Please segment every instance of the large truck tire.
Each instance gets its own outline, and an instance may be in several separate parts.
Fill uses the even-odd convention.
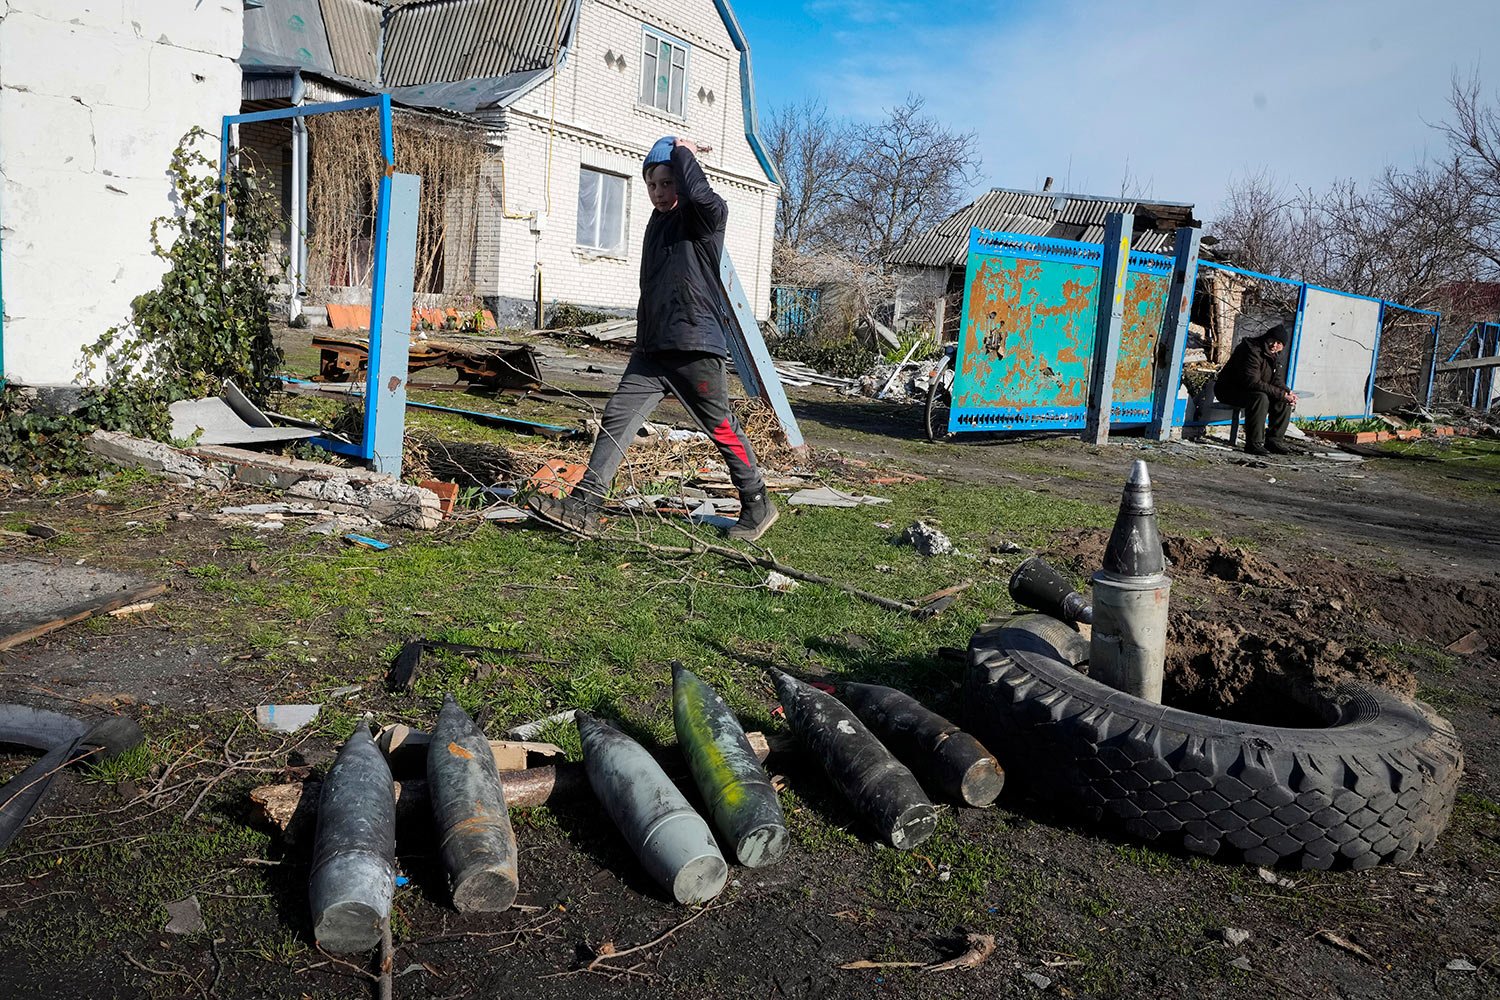
[[[1000,759],[1008,774],[1040,795],[1072,808],[1086,819],[1118,826],[1137,838],[1231,861],[1321,869],[1400,863],[1432,845],[1451,817],[1463,764],[1462,750],[1451,725],[1428,707],[1377,689],[1348,683],[1311,706],[1321,713],[1327,728],[1286,728],[1218,719],[1148,702],[1104,685],[1077,669],[1080,638],[1062,623],[1038,614],[982,627],[970,643],[967,681],[972,729]]]

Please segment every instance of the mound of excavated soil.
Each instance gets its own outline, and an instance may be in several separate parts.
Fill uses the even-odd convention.
[[[1163,539],[1173,585],[1164,697],[1169,705],[1204,714],[1274,725],[1325,725],[1313,708],[1336,684],[1350,681],[1381,686],[1409,698],[1416,693],[1413,671],[1383,652],[1416,642],[1441,647],[1477,628],[1493,642],[1500,641],[1500,588],[1488,582],[1447,589],[1439,581],[1402,574],[1387,574],[1321,558],[1280,565],[1219,537],[1193,538],[1170,536]],[[1086,579],[1098,565],[1109,531],[1090,530],[1063,533],[1044,555],[1058,567]]]
[[[1270,616],[1243,623],[1199,620],[1192,612],[1174,611],[1170,621],[1164,699],[1169,705],[1198,713],[1269,724],[1315,726],[1327,724],[1311,707],[1339,683],[1351,681],[1379,685],[1408,697],[1415,695],[1416,681],[1410,671],[1358,645],[1348,645],[1298,628],[1286,629],[1285,619]]]

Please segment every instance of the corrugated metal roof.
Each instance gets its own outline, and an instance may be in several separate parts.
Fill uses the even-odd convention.
[[[556,36],[560,45],[569,45],[575,4],[572,0],[430,0],[394,8],[388,17],[383,58],[383,84],[392,87],[497,78],[550,66],[554,56],[553,43]]]
[[[381,24],[385,8],[374,0],[320,0],[329,46],[336,71],[345,77],[373,82],[380,80],[379,59]]]
[[[261,8],[247,8],[244,12],[244,35],[241,65],[264,65],[285,66],[290,64],[311,70],[331,71],[335,69],[322,14],[318,0],[277,0]]]
[[[540,69],[520,72],[497,78],[450,82],[389,89],[393,101],[409,106],[447,110],[486,119],[484,112],[503,107],[510,97],[537,79],[544,77],[550,72],[550,66]]]
[[[1135,212],[1137,219],[1132,248],[1149,252],[1171,252],[1174,241],[1173,228],[1192,221],[1192,205],[1184,203],[1126,200],[1053,192],[1022,191],[995,188],[895,251],[889,263],[925,267],[963,267],[967,259],[970,228],[977,226],[983,229],[1041,236],[1052,235],[1088,242],[1101,242],[1106,215],[1113,212]]]

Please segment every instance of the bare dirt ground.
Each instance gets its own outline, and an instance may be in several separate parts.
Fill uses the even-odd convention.
[[[447,908],[441,872],[431,851],[402,848],[394,988],[396,997],[895,997],[1500,997],[1500,693],[1493,650],[1500,649],[1500,531],[1490,516],[1500,484],[1479,472],[1376,459],[1347,465],[1303,456],[1254,466],[1228,452],[1123,439],[1101,450],[1058,438],[931,445],[919,439],[919,410],[807,392],[796,399],[811,444],[863,460],[922,472],[980,506],[1019,495],[1040,509],[1082,500],[1112,508],[1130,459],[1150,461],[1175,576],[1168,703],[1257,721],[1302,722],[1286,691],[1353,678],[1428,700],[1456,726],[1467,766],[1453,823],[1434,849],[1406,865],[1359,872],[1265,872],[1154,849],[1077,823],[1014,785],[994,810],[947,809],[935,839],[908,855],[873,846],[811,762],[792,754],[771,758],[783,779],[795,848],[778,867],[732,870],[730,888],[698,914],[665,901],[590,800],[516,814],[523,875],[522,908],[495,919],[459,916]],[[251,784],[293,779],[326,766],[338,741],[320,729],[257,772],[237,773],[205,792],[198,816],[183,820],[184,801],[114,842],[118,811],[162,780],[161,768],[107,782],[66,773],[39,820],[0,859],[0,996],[347,997],[374,995],[365,961],[344,964],[310,947],[306,845],[288,845],[255,821],[244,796]],[[273,573],[274,552],[245,547],[201,518],[168,522],[159,536],[101,531],[91,542],[45,553],[169,577],[174,613],[71,629],[0,655],[0,698],[86,713],[113,706],[141,718],[149,734],[234,760],[232,713],[301,684],[308,700],[323,700],[334,682],[367,685],[348,705],[396,719],[411,711],[376,690],[392,634],[325,652],[317,619],[277,635],[326,657],[315,666],[267,652],[260,607],[240,602]],[[225,502],[149,485],[114,512],[88,510],[95,497],[13,490],[2,503],[11,518],[63,522],[211,507]],[[1096,562],[1108,529],[1097,520],[1045,532],[1039,550],[1082,580]],[[958,667],[933,648],[924,656],[933,706],[959,717]],[[819,672],[817,651],[879,645],[848,621],[830,619],[804,652],[806,673]],[[193,891],[201,900],[208,930],[184,938],[164,933],[164,904]],[[978,969],[929,973],[918,967],[960,955],[969,933],[994,935],[997,952]],[[1009,603],[978,588],[965,597],[983,614],[1009,611]],[[748,725],[775,727],[765,695],[746,714]],[[656,941],[652,947],[589,971],[595,957]],[[226,592],[212,565],[249,582]],[[1477,630],[1478,653],[1445,651]],[[1242,943],[1226,944],[1226,929],[1250,932]],[[857,960],[909,964],[843,969]],[[180,857],[181,880],[162,873]],[[731,655],[753,663],[750,643]]]

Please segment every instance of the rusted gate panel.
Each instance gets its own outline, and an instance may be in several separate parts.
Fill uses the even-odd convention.
[[[1085,424],[1102,251],[1101,245],[974,229],[971,234],[949,431],[1075,429]],[[1156,349],[1169,291],[1172,261],[1168,256],[1132,252],[1110,423],[1117,425],[1147,424],[1151,417]]]

